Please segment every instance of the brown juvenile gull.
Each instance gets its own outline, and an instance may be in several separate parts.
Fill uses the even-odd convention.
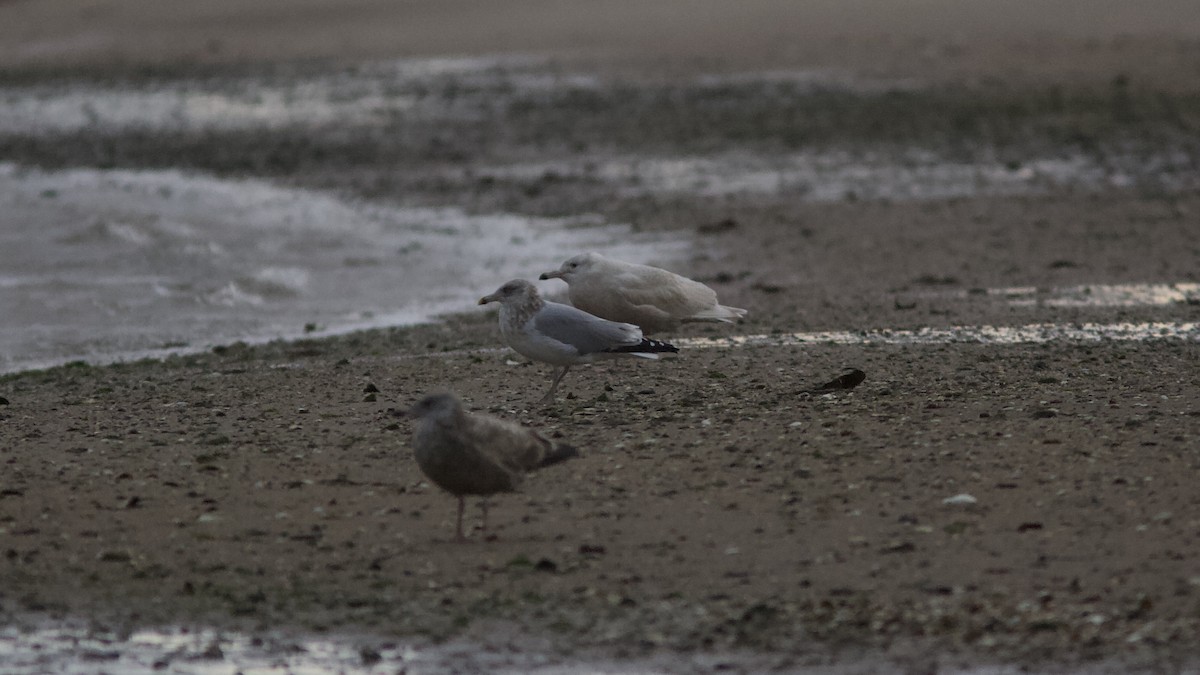
[[[613,260],[596,253],[586,253],[569,258],[558,270],[540,274],[540,280],[559,278],[567,282],[570,301],[575,307],[609,320],[636,324],[646,334],[676,329],[682,322],[704,321],[732,323],[746,314],[746,310],[720,305],[715,291],[701,283],[659,268]]]
[[[661,352],[678,352],[678,348],[667,343],[644,338],[638,326],[606,320],[570,306],[543,300],[532,282],[519,279],[507,282],[492,294],[479,299],[479,303],[500,302],[499,323],[502,338],[511,348],[530,359],[563,367],[554,378],[550,389],[540,402],[550,401],[559,383],[572,365],[594,362],[598,360],[630,356],[656,360]]]
[[[484,537],[487,532],[487,496],[498,493],[515,491],[527,472],[554,464],[579,455],[573,447],[554,444],[532,429],[487,415],[467,413],[456,396],[450,393],[437,393],[425,397],[407,411],[407,415],[419,420],[414,433],[413,448],[418,467],[431,481],[457,498],[456,538],[464,539],[462,525],[465,495],[479,495],[485,498],[482,503]]]

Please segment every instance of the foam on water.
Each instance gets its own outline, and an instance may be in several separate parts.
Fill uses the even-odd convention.
[[[0,370],[8,371],[78,359],[111,360],[183,348],[197,349],[233,340],[255,341],[426,321],[441,313],[470,309],[474,300],[512,277],[529,277],[558,266],[567,253],[585,249],[605,250],[617,257],[647,261],[683,253],[685,243],[632,233],[628,227],[595,217],[537,218],[504,213],[473,215],[454,208],[407,208],[352,202],[327,194],[282,187],[260,180],[227,180],[175,171],[77,170],[47,172],[0,164],[0,202],[7,206],[0,235]]]

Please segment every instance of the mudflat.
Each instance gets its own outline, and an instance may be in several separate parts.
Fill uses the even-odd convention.
[[[543,45],[572,68],[600,74],[593,94],[526,101],[482,122],[423,135],[325,130],[259,135],[126,134],[81,144],[78,136],[0,139],[9,157],[32,165],[181,166],[234,176],[250,174],[379,199],[544,213],[595,212],[642,229],[692,236],[696,253],[675,268],[716,287],[723,303],[750,310],[741,325],[690,327],[677,336],[688,344],[675,359],[582,366],[566,376],[554,405],[537,405],[552,372],[500,348],[493,312],[456,315],[432,325],[260,346],[228,345],[204,353],[101,367],[78,364],[0,378],[2,606],[7,616],[82,616],[119,625],[203,622],[253,629],[281,626],[490,641],[499,625],[567,651],[746,650],[771,655],[773,667],[801,667],[869,649],[900,669],[991,663],[1175,670],[1196,662],[1200,612],[1200,400],[1195,339],[889,342],[778,344],[788,333],[986,326],[1195,324],[1195,294],[1161,303],[1049,302],[1059,288],[1200,283],[1200,202],[1195,181],[1199,46],[1192,2],[1170,23],[1150,12],[1120,27],[1069,20],[1078,6],[1013,3],[1013,14],[1045,30],[949,12],[977,42],[873,41],[875,35],[909,36],[911,25],[829,19],[854,39],[839,67],[868,79],[929,76],[930,86],[905,93],[823,93],[771,83],[684,86],[681,73],[837,63],[836,53],[763,50],[701,57],[679,46],[624,55]],[[800,190],[614,194],[585,173],[487,174],[498,163],[593,155],[605,160],[640,151],[775,153],[809,147],[895,150],[908,142],[966,160],[986,154],[1018,173],[1028,157],[1081,152],[1121,177],[1102,188],[1051,184],[1024,193],[819,200]],[[359,3],[339,14],[346,35],[367,37],[334,45],[253,39],[255,18],[214,1],[211,23],[145,18],[199,42],[223,25],[222,42],[199,54],[185,40],[145,41],[120,52],[53,48],[50,2],[0,4],[0,17],[28,17],[25,53],[40,56],[3,76],[10,81],[218,77],[330,67],[292,58],[384,58],[436,51],[421,39],[385,45],[375,12],[392,3]],[[410,451],[411,425],[397,413],[432,389],[453,389],[471,408],[522,422],[578,447],[582,457],[531,476],[521,493],[492,500],[490,541],[453,542],[454,500],[421,477]],[[492,52],[538,39],[447,19],[457,53]],[[137,24],[97,2],[88,29],[104,36]],[[852,391],[811,392],[851,366],[867,375]],[[599,23],[597,44],[620,46],[623,25]],[[707,338],[766,336],[743,346],[704,346]],[[329,6],[306,3],[310,31]],[[786,10],[765,1],[745,21]],[[955,35],[932,21],[916,34]]]

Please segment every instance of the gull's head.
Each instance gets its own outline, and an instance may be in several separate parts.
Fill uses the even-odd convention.
[[[573,257],[564,262],[559,269],[541,274],[539,280],[545,280],[555,278],[559,278],[569,283],[578,275],[585,273],[604,258],[597,253],[585,253]]]
[[[533,283],[522,279],[514,279],[504,284],[492,294],[485,296],[479,300],[478,304],[482,305],[494,302],[505,304],[521,303],[539,297],[537,290]]]
[[[438,418],[451,418],[459,414],[462,409],[461,401],[453,394],[449,392],[438,392],[424,397],[404,412],[406,416],[415,419]]]

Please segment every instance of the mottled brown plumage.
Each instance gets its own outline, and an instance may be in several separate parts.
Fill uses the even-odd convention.
[[[527,472],[577,456],[576,450],[568,446],[558,446],[531,429],[487,415],[467,413],[457,397],[447,392],[426,396],[408,411],[408,415],[419,420],[415,430],[413,448],[419,468],[434,483],[458,499],[456,536],[463,540],[462,521],[465,495],[487,496],[498,493],[516,491]],[[483,529],[486,536],[487,503],[483,501]]]

